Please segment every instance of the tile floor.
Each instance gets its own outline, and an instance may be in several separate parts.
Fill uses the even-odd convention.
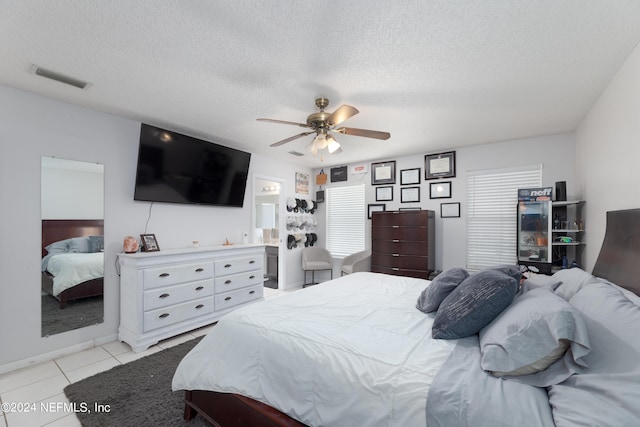
[[[14,412],[0,412],[0,427],[77,427],[81,425],[74,413],[64,405],[69,403],[63,391],[67,385],[100,372],[105,371],[117,365],[127,363],[205,334],[214,326],[210,325],[161,342],[140,353],[134,353],[127,344],[117,341],[25,368],[0,375],[0,401],[4,410],[6,404],[28,403],[30,411]],[[264,287],[264,298],[271,298],[281,295],[280,291]]]

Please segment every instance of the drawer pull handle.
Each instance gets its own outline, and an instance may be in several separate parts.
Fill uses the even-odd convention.
[[[199,291],[200,291],[204,289],[204,288],[203,286],[199,286],[194,290]]]
[[[248,278],[253,279],[255,278],[255,275],[252,275]]]
[[[398,239],[393,239],[392,242],[397,243],[401,241]]]
[[[231,264],[227,264],[223,267],[226,268],[228,268],[232,266]]]
[[[164,313],[160,315],[159,318],[165,318],[169,316],[170,314],[168,313]]]
[[[205,270],[202,268],[198,268],[194,271],[197,272],[202,272]]]
[[[248,293],[250,294],[254,294],[255,292],[255,290],[252,290]]]
[[[399,225],[393,225],[392,228],[399,228]]]
[[[393,257],[397,257],[401,256],[397,253],[392,254]]]
[[[204,307],[204,306],[203,304],[199,304],[194,308],[199,309],[200,309]]]
[[[158,276],[162,278],[166,277],[168,277],[171,275],[168,273],[162,273]]]
[[[225,298],[225,301],[228,301],[232,299],[233,298],[229,296]]]
[[[393,271],[399,271],[400,269],[396,267],[392,268]]]
[[[160,297],[158,298],[162,299],[166,298],[170,296],[170,294],[166,293],[164,293],[158,296]]]
[[[233,282],[229,279],[228,279],[223,283],[227,284],[231,284]]]
[[[255,260],[251,260],[250,259],[249,264],[254,264],[255,262]]]

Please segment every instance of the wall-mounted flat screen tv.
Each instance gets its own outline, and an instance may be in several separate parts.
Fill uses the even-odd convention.
[[[134,200],[160,202],[242,207],[244,199],[251,154],[246,152],[152,126],[142,123],[141,129],[136,178]]]

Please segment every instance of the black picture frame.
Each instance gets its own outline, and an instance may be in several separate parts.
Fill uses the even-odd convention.
[[[368,204],[368,219],[371,219],[372,217],[372,213],[378,211],[386,211],[386,204]]]
[[[441,218],[460,218],[460,202],[455,202],[453,203],[441,203],[440,208],[440,214]]]
[[[444,199],[452,197],[452,185],[451,181],[439,181],[430,183],[430,199]]]
[[[161,251],[157,241],[155,234],[141,234],[140,237],[141,237],[142,251],[145,252],[150,252]]]
[[[400,171],[400,185],[406,185],[419,184],[421,179],[421,168],[414,168],[410,169],[405,169]]]
[[[379,162],[371,164],[371,184],[374,185],[395,184],[396,180],[396,161],[388,161],[386,162]]]
[[[376,201],[393,201],[393,186],[380,186],[375,188],[376,194]]]
[[[416,203],[420,202],[420,192],[421,186],[416,186],[414,187],[405,187],[401,188],[401,203]]]
[[[452,178],[456,176],[456,151],[449,151],[451,152],[446,152],[430,154],[425,155],[425,180],[428,180],[444,178]]]
[[[348,180],[347,166],[343,166],[339,167],[335,167],[330,169],[330,172],[331,182],[343,182]]]

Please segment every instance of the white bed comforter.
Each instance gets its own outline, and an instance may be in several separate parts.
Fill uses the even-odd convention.
[[[48,260],[47,269],[53,276],[53,294],[56,296],[65,290],[88,280],[104,277],[104,255],[101,251],[96,253],[67,253],[54,255]]]
[[[432,315],[426,315],[414,308],[418,297],[429,281],[371,273],[357,273],[319,285],[239,309],[224,317],[212,331],[180,362],[173,379],[173,390],[206,390],[237,393],[265,403],[310,426],[424,426],[426,398],[431,382],[455,346],[456,341],[436,340],[431,339]]]

